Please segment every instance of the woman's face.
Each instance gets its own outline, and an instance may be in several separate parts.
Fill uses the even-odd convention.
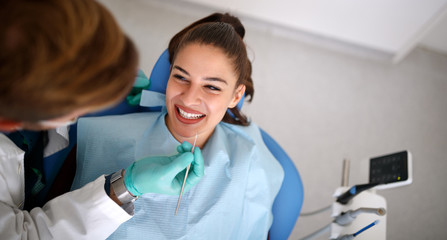
[[[180,142],[186,141],[192,142],[197,132],[198,135],[197,146],[202,147],[213,132],[215,127],[223,118],[228,108],[235,107],[245,91],[245,85],[241,85],[236,88],[237,76],[234,70],[232,63],[221,49],[210,45],[201,45],[195,44],[189,44],[179,51],[176,58],[173,62],[169,80],[167,85],[166,100],[168,115],[166,120],[167,126],[173,136]]]

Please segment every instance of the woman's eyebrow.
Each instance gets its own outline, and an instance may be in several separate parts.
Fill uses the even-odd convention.
[[[205,78],[205,80],[210,81],[216,81],[221,82],[227,85],[228,85],[227,81],[226,81],[223,79],[216,77],[209,77]]]
[[[203,80],[212,81],[216,81],[221,82],[227,85],[228,85],[227,81],[221,78],[215,77],[207,77]],[[174,69],[176,69],[189,76],[191,75],[184,69],[177,65],[174,65]]]
[[[187,71],[180,67],[176,65],[174,65],[174,68],[180,71],[189,76],[190,75]]]

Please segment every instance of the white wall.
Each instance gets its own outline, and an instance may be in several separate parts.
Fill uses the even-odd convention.
[[[332,203],[332,193],[340,184],[343,157],[351,160],[351,184],[366,183],[366,158],[406,149],[414,154],[414,184],[405,187],[380,191],[388,202],[387,229],[387,238],[395,240],[404,239],[444,239],[447,234],[447,210],[445,206],[447,187],[447,161],[444,151],[447,147],[447,56],[421,49],[417,49],[396,65],[366,57],[355,56],[325,49],[276,34],[276,29],[241,18],[247,25],[247,41],[253,61],[256,94],[252,104],[245,104],[244,109],[253,120],[273,136],[284,148],[294,161],[300,172],[304,183],[305,195],[303,211],[310,211]],[[123,27],[136,42],[140,51],[142,68],[148,74],[159,55],[167,46],[170,37],[189,23],[212,12],[198,8],[192,9],[179,3],[140,0],[102,0],[116,16]],[[329,212],[314,217],[300,218],[290,239],[297,239],[328,223],[330,219]]]
[[[303,178],[305,193],[304,212],[330,204],[333,191],[341,182],[342,158],[351,159],[351,184],[366,183],[367,176],[364,172],[367,168],[365,162],[367,158],[406,149],[410,150],[414,156],[414,183],[410,186],[380,192],[388,200],[388,239],[442,239],[447,233],[445,227],[447,211],[445,207],[447,162],[443,151],[447,146],[447,95],[447,57],[418,49],[396,66],[340,55],[285,39],[279,39],[269,35],[252,33],[248,40],[256,54],[255,69],[256,92],[257,96],[250,109],[250,115],[279,141],[294,160]],[[328,218],[328,213],[314,218],[300,218],[293,236],[298,236],[324,225]]]
[[[447,54],[447,9],[440,17],[436,24],[432,27],[427,34],[422,40],[420,44],[429,49]]]
[[[416,46],[432,27],[437,24],[442,15],[447,12],[447,0],[376,0],[372,1],[352,0],[339,0],[335,1],[319,0],[228,0],[224,1],[204,0],[185,0],[185,1],[223,10],[235,11],[246,16],[293,29],[297,31],[302,31],[341,42],[355,45],[381,52],[385,55],[392,55],[392,60],[397,62]],[[434,34],[444,34],[444,31],[439,31]],[[442,46],[447,47],[445,42]]]

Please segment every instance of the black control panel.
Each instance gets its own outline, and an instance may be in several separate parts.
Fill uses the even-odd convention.
[[[382,156],[376,157],[370,159],[369,183],[390,184],[388,183],[403,182],[409,180],[409,154],[407,151],[399,152]]]

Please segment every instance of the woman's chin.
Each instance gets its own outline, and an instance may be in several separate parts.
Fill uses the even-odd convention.
[[[194,139],[197,133],[199,132],[195,129],[193,129],[189,130],[184,128],[175,129],[170,130],[171,134],[180,142],[182,142],[186,140]]]

